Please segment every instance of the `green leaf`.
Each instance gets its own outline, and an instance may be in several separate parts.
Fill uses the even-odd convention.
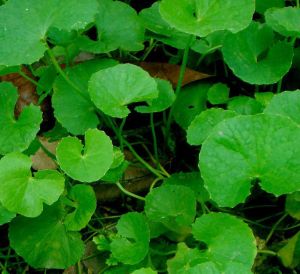
[[[163,20],[159,12],[159,4],[160,3],[156,2],[150,7],[142,10],[139,14],[139,16],[142,20],[144,25],[147,29],[151,31],[151,33],[148,33],[148,36],[152,37],[166,44],[179,49],[185,49],[190,38],[190,35],[183,32],[178,31],[174,28],[170,26],[167,22]]]
[[[11,221],[16,215],[15,213],[9,211],[5,208],[4,208],[2,204],[0,202],[0,226]]]
[[[164,184],[175,185],[181,185],[189,188],[194,191],[196,197],[199,202],[205,202],[209,200],[209,195],[207,191],[204,187],[204,183],[199,172],[193,172],[185,173],[182,172],[178,173],[174,173],[168,178],[164,180]]]
[[[175,100],[175,96],[174,91],[170,82],[165,80],[160,79],[156,78],[158,79],[155,79],[157,84],[157,88],[159,92],[158,97],[152,100],[146,102],[150,106],[139,106],[135,108],[136,111],[142,113],[147,113],[160,112],[165,110],[171,106]]]
[[[1,39],[0,58],[0,64],[10,66],[22,64],[30,64],[40,59],[44,54],[47,48],[46,40],[47,36],[47,32],[50,27],[54,27],[68,31],[82,29],[92,21],[97,10],[97,2],[94,0],[83,1],[69,0],[62,1],[58,0],[39,1],[31,0],[24,0],[21,2],[17,0],[13,0],[7,2],[0,7],[0,35]]]
[[[98,8],[95,20],[98,36],[96,41],[94,41],[85,36],[79,39],[79,44],[81,49],[97,53],[103,53],[118,49],[119,48],[126,51],[138,51],[144,48],[143,41],[144,43],[144,27],[135,10],[127,4],[119,1],[105,0],[98,0],[99,7]]]
[[[187,128],[195,117],[197,115],[206,109],[207,92],[211,85],[209,82],[205,82],[201,81],[202,82],[193,83],[182,88],[175,101],[173,105],[174,111],[174,119],[183,129],[187,129]]]
[[[225,120],[215,127],[213,131],[203,144],[200,155],[199,165],[204,183],[213,200],[220,206],[226,206],[233,207],[239,203],[243,202],[250,192],[251,182],[259,180],[262,189],[277,196],[299,190],[300,186],[299,182],[300,162],[300,128],[290,119],[286,117],[274,115],[259,114],[251,116],[237,116],[233,118]]]
[[[166,184],[154,189],[146,196],[145,205],[145,212],[149,220],[163,223],[166,226],[170,229],[176,231],[183,227],[189,226],[194,220],[196,212],[196,201],[194,192],[190,188],[180,185],[176,185]]]
[[[266,107],[270,102],[274,96],[274,93],[272,92],[255,92],[255,97],[256,101],[260,103],[263,107]]]
[[[235,112],[239,114],[246,115],[251,115],[263,112],[263,106],[261,103],[254,99],[250,97],[246,96],[238,96],[234,97],[229,101],[227,106],[228,110],[234,111]]]
[[[222,121],[233,117],[237,115],[237,113],[233,111],[221,109],[222,108],[212,108],[207,110],[206,110],[201,113],[195,117],[195,118],[191,123],[187,130],[187,142],[191,145],[201,145],[209,135],[214,127]]]
[[[297,191],[297,192],[287,195],[286,200],[285,207],[285,211],[294,218],[298,220],[300,220],[300,191]]]
[[[298,233],[288,240],[287,244],[279,250],[277,254],[281,259],[284,266],[290,268],[294,268],[299,265],[300,259],[300,232],[298,232]]]
[[[256,12],[261,13],[259,14],[264,14],[267,9],[274,7],[283,8],[285,5],[285,0],[256,0]]]
[[[131,273],[132,274],[157,274],[157,272],[152,270],[151,268],[143,268],[136,270]]]
[[[80,89],[82,93],[80,93],[60,76],[56,79],[54,86],[54,92],[52,97],[52,101],[54,109],[54,113],[57,120],[71,133],[76,135],[80,134],[84,134],[85,131],[90,128],[96,128],[99,123],[99,120],[97,116],[97,110],[91,101],[87,90],[88,86],[88,81],[93,73],[106,68],[113,66],[117,64],[116,60],[106,59],[102,59],[98,60],[88,61],[65,70],[65,72],[70,80]]]
[[[5,208],[12,212],[15,212],[23,215],[27,217],[37,217],[43,210],[43,203],[50,205],[57,201],[64,189],[64,177],[59,172],[52,170],[42,170],[35,173],[33,178],[30,170],[32,162],[29,157],[19,152],[13,152],[3,157],[0,161],[0,187],[2,190],[0,193],[0,201]]]
[[[197,240],[203,242],[207,245],[207,249],[202,253],[202,257],[206,257],[208,261],[215,263],[221,273],[251,273],[251,269],[256,255],[256,243],[255,238],[251,230],[247,225],[237,218],[228,214],[222,213],[211,213],[209,214],[203,215],[196,220],[192,228],[192,233]]]
[[[79,139],[75,137],[69,137],[63,138],[57,147],[57,161],[64,172],[73,179],[83,182],[93,182],[98,180],[103,177],[110,167],[113,161],[113,146],[109,137],[102,131],[95,129],[88,129],[85,134],[85,145],[84,147]]]
[[[274,96],[268,105],[265,109],[264,112],[270,114],[277,114],[289,117],[290,118],[297,123],[300,124],[300,106],[299,102],[300,98],[300,90],[295,90],[297,91],[286,91],[281,93]]]
[[[258,22],[252,22],[248,28],[236,34],[228,34],[225,39],[222,51],[225,61],[234,74],[247,83],[260,85],[265,84],[273,84],[279,81],[289,70],[291,66],[293,57],[293,49],[291,45],[286,42],[280,41],[274,42],[272,29],[266,25],[259,24]]]
[[[11,246],[15,250],[18,255],[22,256],[29,265],[36,268],[47,268],[64,269],[78,262],[83,254],[84,250],[84,245],[80,238],[82,236],[77,232],[72,232],[68,231],[64,223],[64,218],[66,213],[60,202],[59,202],[51,206],[47,206],[39,217],[33,219],[19,216],[10,223],[9,236]]]
[[[219,30],[228,30],[235,33],[245,28],[250,24],[255,8],[255,1],[251,0],[239,0],[241,1],[229,0],[224,1],[220,0],[162,0],[160,3],[160,12],[164,20],[168,22],[172,26],[181,31],[202,37]]]
[[[216,83],[218,84],[215,84],[209,88],[207,96],[208,101],[212,104],[223,104],[227,102],[229,98],[229,89],[227,85],[220,83]]]
[[[157,85],[154,79],[145,71],[139,67],[131,64],[120,64],[110,68],[104,69],[93,74],[89,82],[89,92],[92,100],[98,108],[106,114],[113,117],[122,118],[126,117],[130,112],[126,106],[131,103],[141,102],[155,99],[158,95]]]
[[[267,24],[275,31],[283,35],[284,36],[299,37],[300,35],[300,12],[299,8],[293,7],[286,7],[282,8],[272,8],[267,10],[265,14],[265,19]]]
[[[74,202],[74,211],[67,215],[64,222],[68,231],[78,231],[85,227],[89,222],[92,216],[96,209],[96,197],[93,188],[89,186],[85,185],[76,185],[71,188],[70,192],[67,197]]]
[[[17,121],[14,116],[14,111],[15,105],[17,101],[18,95],[16,88],[10,83],[6,82],[2,82],[0,85],[0,156],[14,151],[23,151],[28,148],[30,144],[34,139],[36,135],[40,128],[40,124],[42,121],[42,114],[38,106],[31,105],[24,108],[20,115]]]
[[[111,245],[110,244],[112,254],[114,258],[123,263],[132,265],[136,264],[140,262],[144,259],[148,252],[150,239],[150,233],[148,225],[145,217],[143,214],[135,212],[130,212],[122,215],[116,227],[118,231],[117,237],[113,239]]]

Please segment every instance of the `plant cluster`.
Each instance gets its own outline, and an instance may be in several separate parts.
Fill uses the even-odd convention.
[[[38,102],[25,107],[16,116],[17,88],[7,80],[0,83],[0,265],[3,273],[57,269],[63,270],[76,265],[78,273],[89,271],[112,274],[130,273],[139,274],[166,273],[227,273],[297,273],[300,269],[300,99],[299,82],[295,76],[300,72],[298,39],[300,35],[300,14],[299,1],[229,0],[185,0],[137,1],[89,0],[85,1],[67,0],[3,0],[0,7],[0,76],[17,73],[36,86]],[[151,76],[140,64],[158,59],[173,64],[181,64],[175,91],[169,81]],[[128,168],[135,165],[149,172],[152,183],[142,194],[129,191],[125,179]],[[96,189],[98,185],[112,187],[123,193],[122,198],[106,205],[115,213],[108,214],[97,200]],[[182,86],[187,66],[197,71],[203,71],[215,77]],[[55,169],[34,168],[33,157],[38,149],[42,149],[54,162]],[[50,99],[53,110],[52,122],[40,127],[46,121],[40,106]],[[46,136],[49,142],[58,142],[55,152],[50,152],[39,137]],[[96,267],[87,263],[96,259]],[[92,254],[87,252],[90,245],[94,248]]]

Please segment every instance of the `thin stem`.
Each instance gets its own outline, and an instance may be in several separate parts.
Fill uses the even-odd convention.
[[[287,213],[283,215],[273,226],[267,237],[265,241],[264,245],[265,247],[271,238],[274,232],[278,226],[288,215]]]
[[[276,93],[280,93],[281,92],[282,84],[282,78],[278,81],[277,86]]]
[[[296,7],[299,8],[300,6],[300,1],[298,0],[296,0]]]
[[[126,116],[122,121],[120,126],[119,127],[119,134],[120,148],[122,152],[123,150],[123,142],[124,138],[122,136],[123,129],[125,125],[126,121]]]
[[[130,192],[123,187],[118,181],[116,184],[121,191],[125,194],[129,196],[140,200],[145,201],[145,198],[135,194],[131,192]]]
[[[45,88],[36,81],[30,77],[22,71],[21,70],[17,73],[19,74],[24,78],[36,86],[42,89],[43,90],[45,90]]]
[[[277,253],[273,251],[269,250],[258,250],[257,253],[260,254],[267,254],[273,256],[277,256]]]
[[[193,38],[193,36],[191,35],[184,50],[181,67],[180,66],[180,71],[178,80],[175,92],[176,97],[178,95],[181,89],[182,84],[185,72],[188,59],[189,52],[191,43]],[[169,114],[167,121],[166,128],[166,134],[167,138],[168,140],[170,128],[173,116],[174,108],[175,107],[171,106]]]
[[[75,90],[77,94],[85,100],[87,101],[91,101],[89,99],[78,86],[74,84],[75,83],[71,81],[62,69],[56,59],[51,49],[48,46],[47,52],[54,66],[57,71],[66,82]]]
[[[145,61],[146,59],[149,55],[153,49],[156,45],[156,41],[155,43],[153,38],[151,38],[149,44],[149,45],[144,54],[140,60],[141,61]]]
[[[157,139],[155,130],[154,119],[154,114],[152,113],[150,113],[150,122],[152,135],[153,141],[153,148],[155,159],[157,164],[159,163],[158,150],[157,143]]]

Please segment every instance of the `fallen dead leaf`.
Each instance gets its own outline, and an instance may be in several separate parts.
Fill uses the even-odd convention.
[[[171,83],[174,87],[177,85],[180,71],[180,66],[178,65],[166,63],[141,62],[138,65],[148,72],[151,76],[170,81]],[[203,73],[187,68],[186,68],[183,80],[182,85],[183,86],[192,82],[203,79],[208,78],[213,76]]]

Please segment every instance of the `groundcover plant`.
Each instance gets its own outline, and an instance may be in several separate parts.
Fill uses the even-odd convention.
[[[1,0],[0,12],[0,266],[2,273],[126,273],[143,274],[162,273],[245,274],[300,273],[300,108],[300,43],[300,1],[269,0],[163,0],[159,1],[67,0]]]

